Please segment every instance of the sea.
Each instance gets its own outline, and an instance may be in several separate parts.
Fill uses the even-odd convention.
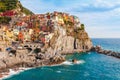
[[[66,58],[67,60],[61,64],[52,66],[47,66],[35,68],[23,71],[23,72],[13,75],[8,78],[4,79],[5,80],[120,80],[120,59],[111,56],[107,56],[103,54],[99,54],[95,52],[88,52],[86,53],[74,53],[74,55],[67,55]],[[111,50],[118,52],[120,52],[120,39],[114,39],[108,38],[110,39],[99,38],[95,39],[95,37],[92,41],[94,45],[101,45],[104,49]],[[72,59],[76,59],[78,60],[76,64],[74,64],[72,63]]]

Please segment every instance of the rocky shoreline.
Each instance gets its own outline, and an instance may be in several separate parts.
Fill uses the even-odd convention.
[[[75,52],[79,53],[83,52],[87,52],[89,51],[77,50],[78,49],[71,51],[62,51],[57,54],[53,55],[52,53],[51,56],[51,57],[47,55],[47,58],[46,55],[47,54],[40,52],[37,54],[31,53],[33,54],[29,54],[26,52],[26,48],[25,50],[16,50],[16,55],[8,56],[7,54],[6,58],[2,58],[0,61],[0,79],[4,78],[4,76],[9,75],[10,75],[9,72],[10,74],[10,70],[12,70],[16,72],[20,70],[24,71],[25,70],[28,68],[32,68],[44,66],[49,66],[53,65],[60,64],[65,61],[65,56],[68,55],[73,54]],[[120,58],[120,53],[109,50],[106,50],[104,49],[100,46],[93,46],[90,51],[94,51],[98,53],[103,54],[110,56],[117,57],[115,58]],[[25,69],[20,69],[20,68],[24,68]]]
[[[8,78],[12,76],[20,73],[26,70],[32,69],[30,68],[24,68],[20,67],[22,68],[13,68],[8,70],[8,71],[0,73],[0,80],[2,80]]]
[[[56,65],[61,63],[65,61],[64,59],[62,62],[62,60],[58,62],[59,61],[55,62],[51,62],[48,60],[44,61],[40,62],[42,63],[21,63],[15,64],[12,66],[0,69],[0,79],[6,78],[6,76],[8,76],[12,75],[10,70],[11,70],[15,73],[17,73],[18,71],[18,73],[25,70],[38,67],[47,66]]]
[[[18,49],[14,51],[17,53],[13,54],[15,52],[11,50],[11,51],[3,53],[6,55],[4,57],[0,59],[0,65],[1,63],[0,68],[0,78],[2,78],[7,75],[11,75],[7,73],[10,73],[10,70],[12,70],[16,72],[17,71],[22,70],[20,69],[18,68],[24,68],[23,70],[29,68],[34,68],[44,66],[50,66],[60,64],[66,60],[65,57],[67,55],[74,54],[75,52],[80,53],[85,51],[81,50],[75,49],[71,51],[61,51],[55,54],[50,54],[49,52],[49,56],[47,52],[43,53],[40,49],[40,51],[38,51],[38,53],[33,52],[35,51],[31,52],[33,51],[29,52],[30,51],[26,48],[22,49]]]
[[[60,54],[57,54],[51,57],[45,57],[46,54],[43,53],[38,53],[36,56],[34,53],[30,54],[26,54],[25,51],[27,50],[20,50],[22,51],[18,50],[17,52],[21,51],[20,52],[22,53],[16,53],[16,56],[14,55],[11,56],[7,55],[6,58],[1,59],[0,62],[1,63],[0,68],[0,73],[5,72],[6,72],[10,69],[13,69],[21,67],[26,68],[30,68],[43,66],[59,64],[65,61],[65,56],[68,55],[76,53],[74,52],[80,53],[85,51],[79,50],[74,50],[70,52],[71,51],[67,52],[69,51],[62,51],[58,53]],[[41,54],[45,55],[44,56],[43,59]],[[20,59],[20,61],[16,61],[19,60]],[[1,64],[4,63],[3,65]],[[20,54],[22,55],[19,55]]]
[[[118,52],[117,52],[110,50],[106,50],[101,47],[102,46],[97,45],[97,46],[92,47],[91,51],[95,51],[95,52],[106,55],[115,57],[120,59],[120,53]]]
[[[3,53],[6,55],[0,58],[0,78],[4,77],[5,74],[5,76],[11,71],[9,71],[10,69],[18,71],[20,67],[21,68],[32,68],[44,66],[50,65],[48,66],[52,65],[59,64],[65,61],[65,56],[63,55],[58,54],[47,56],[49,55],[41,52],[40,52],[36,54],[37,53],[33,52],[30,54],[27,49],[24,49],[20,50],[15,50],[16,53],[14,55],[14,51],[11,50],[11,51]]]

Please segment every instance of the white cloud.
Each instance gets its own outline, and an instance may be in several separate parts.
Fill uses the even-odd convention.
[[[109,8],[117,6],[115,5],[120,5],[120,0],[94,0],[93,5],[96,7],[104,7]]]

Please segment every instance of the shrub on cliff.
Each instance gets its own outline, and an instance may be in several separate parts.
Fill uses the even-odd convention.
[[[0,12],[3,12],[17,8],[16,7],[16,3],[17,5],[18,0],[0,0]]]
[[[2,23],[8,24],[11,19],[10,17],[0,17],[0,24],[4,24]]]
[[[85,30],[84,24],[81,24],[81,30]]]

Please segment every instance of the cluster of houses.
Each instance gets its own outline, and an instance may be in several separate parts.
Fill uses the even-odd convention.
[[[53,26],[63,26],[63,25],[65,26],[73,24],[73,26],[78,27],[80,27],[81,26],[79,20],[79,18],[75,16],[70,15],[66,13],[58,12],[55,12],[51,13],[41,14],[31,15],[19,17],[19,19],[15,20],[14,21],[12,24],[12,26],[6,26],[2,27],[3,34],[7,36],[10,39],[14,41],[29,42],[42,42],[44,43],[49,42],[49,41],[52,37],[54,35],[55,27]],[[9,15],[14,15],[14,13],[10,12],[11,14]]]
[[[6,16],[10,17],[16,15],[17,14],[14,10],[10,10],[8,11],[2,12],[0,13],[0,17]]]

